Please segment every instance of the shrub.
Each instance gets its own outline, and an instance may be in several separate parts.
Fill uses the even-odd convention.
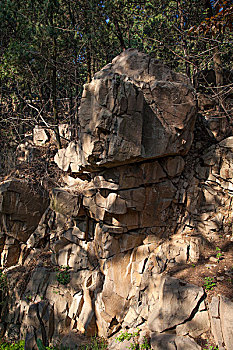
[[[11,343],[0,343],[0,350],[24,350],[24,348],[25,342],[22,340],[17,342]]]
[[[219,350],[218,346],[209,346],[208,348],[204,348],[203,350]],[[208,344],[205,345],[208,346]]]
[[[205,281],[204,286],[205,290],[211,290],[216,286],[216,282],[214,282],[214,278],[212,277],[205,277]]]
[[[1,299],[2,299],[5,294],[7,290],[7,280],[5,275],[1,270],[0,273],[0,293]],[[0,300],[1,303],[2,300]]]
[[[137,329],[137,331],[133,333],[125,332],[121,332],[121,334],[114,340],[117,342],[124,342],[125,340],[129,341],[132,340],[129,347],[126,347],[132,350],[150,350],[151,348],[149,340],[145,336],[143,339],[143,343],[141,344],[138,343],[137,339],[138,335],[139,337],[140,329]]]
[[[57,280],[60,284],[67,285],[70,281],[70,277],[69,268],[70,270],[69,266],[63,266],[56,270],[58,271],[56,275],[57,279]]]
[[[92,344],[86,345],[82,345],[80,348],[80,350],[105,350],[107,349],[107,345],[106,341],[102,338],[98,338],[97,336],[93,337],[92,336],[91,343]]]

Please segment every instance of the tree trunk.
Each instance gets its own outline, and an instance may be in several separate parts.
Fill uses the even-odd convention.
[[[91,75],[92,77],[91,72],[91,52],[90,43],[88,42],[87,46],[86,50],[87,48],[87,82],[90,83],[91,79]]]
[[[178,0],[177,4],[178,6],[178,11],[180,23],[180,27],[182,34],[182,44],[184,53],[185,63],[186,73],[189,78],[190,80],[191,78],[190,63],[187,61],[189,60],[187,43],[186,39],[186,35],[184,29],[185,31],[185,21],[182,6],[181,0]]]
[[[113,22],[116,29],[116,34],[120,42],[120,44],[122,51],[125,51],[126,49],[126,47],[122,32],[120,27],[119,22],[115,13],[112,14],[113,18]]]
[[[216,86],[220,88],[223,84],[223,71],[221,59],[220,55],[219,48],[216,46],[214,50],[214,54],[213,58],[215,74],[216,78]]]
[[[213,59],[215,74],[216,79],[217,93],[220,93],[221,91],[221,87],[223,84],[223,69],[220,55],[219,48],[217,43],[213,44],[215,45]],[[212,7],[210,0],[205,0],[205,6],[208,12],[208,16],[209,18],[213,16],[214,15]],[[213,34],[212,37],[213,39]]]
[[[55,123],[55,129],[54,127],[57,142],[59,150],[62,147],[61,142],[58,124],[59,126],[59,121],[57,109],[57,44],[55,34],[53,37],[53,58],[52,77],[52,98],[53,112],[53,116]]]
[[[79,102],[78,104],[79,95],[79,91],[78,86],[79,88],[78,81],[78,55],[76,50],[75,55],[75,78],[74,76],[75,82],[75,100],[74,123],[74,137],[77,137],[78,133],[78,122],[79,124],[78,115],[78,108]]]

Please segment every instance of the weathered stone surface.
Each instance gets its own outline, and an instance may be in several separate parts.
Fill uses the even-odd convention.
[[[201,350],[201,348],[192,338],[188,337],[179,336],[171,334],[160,334],[152,333],[151,341],[151,345],[153,350]]]
[[[41,146],[45,145],[45,143],[49,141],[49,135],[48,131],[47,134],[45,129],[38,126],[36,126],[33,130],[33,143],[37,146]]]
[[[64,171],[83,172],[73,177],[66,175],[61,179],[62,187],[53,191],[51,208],[47,209],[36,228],[28,231],[23,240],[18,236],[21,228],[19,222],[11,235],[3,229],[0,234],[1,262],[9,279],[9,299],[6,303],[7,316],[0,314],[4,323],[3,331],[9,338],[14,334],[26,335],[26,349],[36,348],[35,339],[43,338],[39,314],[44,324],[46,337],[52,336],[54,342],[70,345],[81,334],[96,334],[112,338],[121,329],[144,329],[148,337],[153,331],[152,344],[153,349],[200,349],[191,337],[201,337],[205,339],[210,329],[204,291],[200,288],[169,276],[166,272],[181,269],[179,273],[191,268],[190,262],[198,262],[207,241],[212,241],[217,234],[232,235],[232,215],[233,174],[232,137],[207,148],[205,137],[201,141],[196,128],[195,139],[191,152],[187,154],[192,140],[195,105],[193,93],[188,81],[183,75],[177,74],[155,60],[134,50],[128,50],[97,74],[91,83],[85,87],[80,109],[80,137],[70,143],[66,149],[59,150],[55,160]],[[219,297],[209,308],[212,331],[220,350],[228,350],[232,343],[231,318],[231,301]],[[3,228],[8,219],[16,214],[31,216],[31,205],[22,209],[18,196],[20,191],[15,196],[10,192],[7,207],[13,211],[4,213]],[[61,266],[69,266],[69,283],[63,284],[57,277],[57,271],[65,270]],[[115,349],[125,349],[127,344],[117,344],[114,340]],[[50,132],[50,143],[54,139]],[[18,263],[23,265],[10,267]]]
[[[189,335],[194,338],[195,338],[206,332],[210,329],[210,323],[207,309],[206,308],[204,302],[202,302],[200,306],[198,311],[191,320],[186,322],[183,324],[179,325],[176,327],[176,331],[177,335]]]
[[[72,133],[71,131],[71,127],[70,125],[66,123],[61,123],[63,124],[59,124],[58,127],[59,132],[61,139],[61,141],[64,141],[64,139],[67,141],[71,140]]]
[[[215,340],[218,345],[220,349],[225,349],[230,350],[232,346],[233,338],[232,322],[233,308],[233,303],[226,297],[221,296],[219,297],[213,297],[210,306],[209,310],[211,322],[211,329],[214,336]]]
[[[5,238],[3,249],[1,253],[1,266],[9,267],[17,264],[19,259],[20,253],[20,245],[19,241],[10,236],[6,236],[6,240]]]
[[[220,300],[220,315],[222,332],[225,345],[226,349],[229,350],[231,349],[233,342],[233,326],[232,328],[233,322],[233,302],[231,301],[227,298],[221,295]]]
[[[33,132],[33,144],[36,146],[45,146],[49,143],[55,143],[57,142],[56,137],[55,130],[48,127],[41,127],[38,125],[34,127]],[[58,125],[58,129],[60,137],[61,142],[62,144],[66,143],[71,140],[71,128],[69,124],[64,123]]]
[[[42,340],[43,344],[47,347],[51,341],[53,334],[53,325],[54,327],[53,320],[54,317],[53,312],[54,312],[53,307],[49,305],[48,301],[41,301],[30,305],[27,316],[26,324],[27,326],[27,330],[25,342],[25,348],[29,350],[31,346],[35,346],[36,341],[35,334],[36,334],[38,339]]]
[[[232,150],[233,148],[233,136],[232,136],[230,137],[229,137],[225,139],[219,143],[219,146],[222,147]]]
[[[112,338],[108,344],[108,349],[111,350],[126,350],[124,349],[130,348],[130,347],[132,343],[132,341],[128,340],[123,341],[125,342],[117,342],[113,339]]]
[[[160,183],[146,188],[145,201],[145,205],[142,212],[140,214],[140,222],[142,227],[161,226],[167,221],[168,217],[168,212],[164,211],[168,208],[175,196],[176,190],[175,186],[168,180]]]
[[[222,333],[220,316],[219,303],[219,298],[217,297],[213,297],[209,307],[209,311],[211,324],[211,330],[214,337],[216,343],[220,349],[224,349],[224,342]]]
[[[165,277],[160,286],[159,297],[149,315],[148,323],[149,327],[152,331],[161,332],[179,325],[189,319],[193,311],[197,306],[204,294],[203,289],[194,285],[188,284],[182,281],[169,277]]]
[[[143,211],[145,205],[146,193],[145,188],[142,188],[141,186],[141,188],[125,190],[124,191],[120,191],[118,192],[121,199],[122,199],[125,201],[126,205],[127,208],[135,210],[141,212],[139,211]],[[120,213],[123,214],[125,213]]]
[[[175,157],[166,157],[164,161],[162,162],[163,168],[170,177],[179,176],[182,172],[183,171],[185,166],[185,162],[183,158],[179,156]]]
[[[130,252],[125,252],[127,253],[122,253],[118,254],[111,258],[107,260],[103,271],[106,278],[103,290],[103,292],[112,290],[111,291],[126,299],[129,293],[131,286],[130,279],[131,279],[130,275],[131,263],[130,255],[131,256]],[[123,284],[121,279],[119,279],[119,276],[124,276],[124,284]],[[107,283],[112,286],[110,289],[107,285]],[[121,261],[120,265],[116,262]]]
[[[35,231],[31,234],[26,243],[28,249],[33,248],[40,246],[42,242],[47,239],[49,235],[54,223],[54,221],[56,214],[48,207],[42,216],[40,221]],[[23,255],[22,257],[22,261],[24,261],[25,256]]]
[[[49,205],[47,192],[40,189],[37,191],[25,181],[13,179],[0,183],[0,225],[1,231],[21,242],[26,242],[30,235],[36,228],[43,214]]]
[[[73,217],[77,217],[79,215],[81,198],[79,194],[74,194],[66,190],[62,189],[58,189],[54,188],[53,191],[50,205],[52,209],[61,214]]]
[[[154,160],[147,163],[131,164],[126,165],[115,168],[105,170],[98,175],[94,177],[93,182],[96,188],[106,188],[112,190],[122,190],[140,187],[140,186],[148,184],[152,184],[157,183],[166,178],[166,174],[158,161]]]
[[[90,344],[92,340],[91,338],[80,334],[81,333],[76,331],[78,330],[72,330],[68,332],[63,336],[60,344],[62,348],[71,350],[75,350],[85,348],[90,345]]]
[[[156,250],[157,260],[159,260],[161,265],[166,266],[164,265],[174,263],[178,264],[187,263],[188,259],[192,261],[197,261],[199,256],[199,250],[198,239],[193,238],[189,239],[186,238],[181,235],[174,235],[169,241],[165,242],[159,246]]]
[[[85,159],[84,159],[82,154],[79,149],[79,146],[73,141],[71,141],[67,147],[68,148],[63,148],[58,150],[57,154],[55,155],[54,160],[58,167],[65,171],[69,171],[69,167],[73,173],[79,171],[79,164],[85,164]]]
[[[85,169],[93,169],[103,166],[110,167],[131,162],[171,155],[186,154],[191,145],[193,128],[195,120],[195,100],[193,90],[185,76],[173,72],[167,67],[146,55],[135,50],[128,49],[113,60],[112,64],[105,67],[95,75],[91,83],[84,86],[84,90],[79,111],[80,129],[80,136],[77,144],[71,142],[67,149],[60,149],[54,160],[62,170],[68,171],[69,166],[73,172]]]
[[[125,234],[127,233],[121,234],[123,232],[116,227],[112,227],[100,224],[97,224],[95,232],[95,247],[97,254],[99,258],[108,258],[119,253],[121,253],[134,248],[140,245],[143,241],[146,235],[138,233]]]
[[[110,193],[107,198],[105,203],[101,203],[104,205],[107,212],[117,214],[125,214],[127,211],[126,201],[119,196],[115,193]]]

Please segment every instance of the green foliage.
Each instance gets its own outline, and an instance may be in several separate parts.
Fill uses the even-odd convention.
[[[43,343],[41,339],[37,339],[37,345],[39,350],[46,350],[46,348],[43,344]]]
[[[147,337],[144,337],[144,342],[140,345],[140,349],[147,350],[151,349],[151,347],[149,343],[149,341]]]
[[[220,248],[218,247],[216,247],[216,253],[217,251],[216,258],[218,259],[218,263],[219,261],[223,256],[223,253],[222,253]]]
[[[70,270],[69,266],[62,266],[58,269],[57,269],[58,271],[56,275],[58,283],[65,285],[67,285],[70,281],[70,277],[69,268]]]
[[[6,306],[7,294],[7,279],[5,274],[0,271],[0,317],[2,312],[3,312],[4,306]]]
[[[5,292],[7,288],[7,279],[5,274],[1,271],[0,272],[0,291],[1,293],[5,293]]]
[[[121,333],[117,338],[116,336],[116,340],[115,338],[116,342],[123,342],[125,340],[129,341],[130,340],[135,337],[139,335],[139,329],[138,331],[134,333],[130,333],[126,331],[127,332],[121,332]]]
[[[208,348],[204,348],[203,350],[219,350],[218,346],[209,346]],[[208,344],[205,345],[208,346]]]
[[[189,74],[191,79],[194,72],[213,66],[213,50],[217,44],[220,54],[222,67],[232,69],[232,31],[229,27],[232,22],[233,8],[229,1],[224,3],[211,0],[213,16],[209,16],[207,2],[202,0],[176,1],[151,0],[145,1],[111,0],[74,0],[70,1],[54,0],[36,0],[32,1],[2,0],[0,4],[0,39],[1,43],[0,72],[0,145],[5,145],[13,141],[17,144],[21,140],[23,135],[36,124],[51,123],[52,106],[51,102],[53,93],[59,101],[66,99],[70,105],[67,109],[68,117],[63,112],[59,104],[56,109],[60,118],[71,118],[67,122],[73,122],[77,116],[79,100],[81,96],[83,84],[93,76],[95,72],[109,62],[124,49],[135,48],[150,54],[168,64],[171,68]],[[205,28],[213,28],[220,24],[217,34],[216,41],[211,39],[210,35],[205,36]],[[204,28],[195,34],[195,28]],[[224,10],[220,12],[220,3]]]
[[[37,345],[39,350],[69,350],[69,348],[60,347],[56,346],[55,347],[51,346],[46,347],[44,346],[42,341],[41,339],[37,339]]]
[[[91,344],[87,345],[81,345],[80,350],[105,350],[107,349],[107,345],[105,340],[103,338],[99,338],[96,336],[91,338]]]
[[[38,347],[39,350],[50,350],[54,349],[55,350],[55,348],[51,347],[53,348],[47,347],[49,346],[45,347],[41,339],[37,339],[36,343]]]
[[[148,337],[144,337],[143,342],[142,344],[139,344],[137,340],[138,337],[140,332],[140,329],[137,329],[137,331],[133,333],[125,332],[121,332],[121,334],[114,340],[117,342],[124,342],[125,340],[128,341],[132,340],[129,347],[126,347],[132,350],[147,350],[151,349],[151,347],[147,338]]]
[[[105,340],[96,336],[91,338],[91,343],[87,345],[78,345],[77,348],[81,350],[105,350],[107,349],[107,345]],[[37,345],[39,350],[70,350],[68,349],[70,348],[61,346],[62,347],[57,346],[53,347],[54,346],[49,347],[45,347],[40,339],[37,340]]]
[[[0,350],[24,350],[24,347],[25,343],[22,339],[21,341],[12,343],[13,344],[7,343],[0,343]]]
[[[6,342],[4,343],[0,343],[0,350],[24,350],[25,342],[26,341],[22,340],[17,342],[11,343]],[[49,347],[45,347],[40,339],[37,340],[37,345],[39,350],[69,350],[68,348],[58,347],[52,347],[54,346]],[[102,350],[101,348],[100,350]]]
[[[216,282],[214,282],[214,278],[212,277],[205,277],[205,281],[204,286],[205,290],[211,290],[216,286]]]

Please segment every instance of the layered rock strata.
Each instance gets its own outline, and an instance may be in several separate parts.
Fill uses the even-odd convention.
[[[91,83],[85,84],[79,111],[79,139],[70,143],[66,149],[60,149],[54,160],[62,170],[66,171],[70,168],[74,172],[86,170],[92,171],[101,167],[110,167],[171,155],[187,154],[192,142],[196,108],[196,103],[193,89],[185,75],[175,73],[155,59],[135,50],[127,50],[102,69],[100,72],[96,73]]]
[[[35,189],[32,184],[31,187],[26,181],[15,179],[10,179],[0,184],[0,242],[1,266],[9,267],[16,264],[20,258],[20,253],[22,249],[22,245],[26,243],[31,234],[35,231],[40,221],[42,216],[49,205],[48,193],[39,186]]]
[[[198,262],[207,239],[213,239],[220,230],[226,234],[231,234],[228,223],[232,218],[232,159],[233,137],[228,138],[194,154],[187,154],[192,144],[195,119],[196,105],[194,92],[185,76],[173,72],[156,60],[134,50],[127,50],[96,74],[92,82],[85,86],[79,113],[80,126],[79,139],[70,143],[66,149],[59,150],[55,160],[61,169],[76,173],[75,177],[64,175],[63,180],[64,187],[54,189],[51,195],[50,208],[46,210],[47,204],[38,209],[37,221],[33,227],[26,223],[23,238],[19,226],[16,234],[12,228],[14,219],[12,215],[8,217],[8,235],[24,242],[13,262],[2,260],[8,278],[9,292],[8,304],[1,314],[1,328],[9,339],[14,339],[18,336],[26,337],[26,349],[36,349],[36,340],[41,338],[45,346],[52,342],[67,342],[67,333],[73,341],[74,333],[78,336],[78,332],[110,337],[121,329],[133,329],[138,328],[151,339],[152,349],[201,349],[195,340],[211,329],[217,342],[225,349],[229,350],[232,334],[223,315],[227,305],[232,309],[232,302],[228,299],[221,299],[219,309],[214,298],[210,307],[206,301],[206,294],[202,288],[169,276],[166,270],[175,265]],[[109,341],[109,349],[126,349],[122,345]],[[20,197],[18,203],[12,210],[16,212],[24,200]],[[6,210],[2,210],[3,223]],[[30,213],[29,208],[24,206],[26,213]]]

